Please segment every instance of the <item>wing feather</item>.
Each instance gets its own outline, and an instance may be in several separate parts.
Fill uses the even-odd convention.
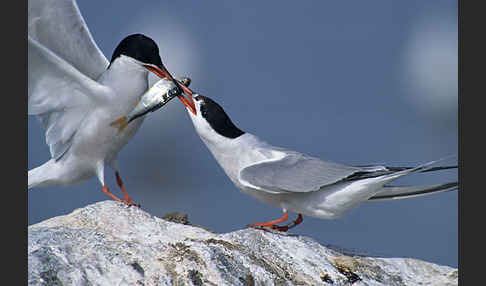
[[[357,172],[363,171],[361,168],[343,165],[318,159],[295,152],[287,152],[286,156],[277,160],[261,162],[247,167],[240,171],[240,178],[250,184],[270,193],[302,192],[318,191],[321,187],[335,183],[348,177]]]
[[[81,73],[65,61],[57,56],[30,37],[28,37],[28,114],[38,116],[42,125],[46,130],[46,142],[49,146],[52,158],[57,160],[69,149],[74,135],[81,123],[93,106],[111,97],[111,90],[105,87]]]
[[[323,187],[339,182],[377,178],[381,177],[383,182],[393,180],[399,177],[418,172],[425,172],[456,168],[457,166],[430,167],[432,165],[449,158],[447,157],[420,165],[416,167],[388,167],[379,165],[357,166],[349,166],[323,160],[308,156],[304,154],[280,148],[270,147],[266,147],[280,152],[271,159],[259,162],[244,168],[240,172],[240,180],[250,186],[255,187],[262,191],[274,194],[279,193],[297,193],[317,191]],[[386,194],[394,196],[398,194],[408,193],[407,196],[417,195],[413,192],[421,191],[423,189],[417,188],[386,187]],[[438,186],[432,186],[432,191],[436,191],[434,188]],[[428,192],[430,186],[425,187]],[[384,198],[377,197],[376,200]]]
[[[71,0],[28,0],[28,35],[62,59],[69,63],[85,75],[95,80],[106,70],[109,62],[98,47],[92,37],[75,1]]]

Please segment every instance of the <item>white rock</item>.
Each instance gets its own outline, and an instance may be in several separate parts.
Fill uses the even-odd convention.
[[[129,207],[113,201],[104,201],[78,209],[68,215],[56,217],[28,227],[28,275],[29,285],[237,285],[458,285],[458,269],[407,258],[383,258],[362,256],[324,247],[310,238],[251,229],[246,229],[224,234],[216,234],[199,227],[171,222],[153,216],[136,207]]]

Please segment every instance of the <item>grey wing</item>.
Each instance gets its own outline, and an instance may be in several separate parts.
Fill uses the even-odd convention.
[[[46,142],[49,146],[52,158],[59,159],[71,146],[72,138],[90,109],[102,100],[106,100],[112,95],[111,90],[82,74],[76,69],[28,36],[28,114],[38,116],[42,125],[45,129]]]
[[[310,157],[300,153],[287,153],[287,155],[281,159],[272,161],[263,162],[248,166],[240,171],[240,178],[250,184],[270,193],[305,192],[317,191],[324,186],[332,184],[342,180],[362,170],[361,168],[349,166],[321,160],[317,158]]]
[[[28,0],[28,35],[55,54],[69,63],[81,72],[92,79],[96,80],[107,67],[109,63],[94,41],[91,35],[75,1],[73,0]]]

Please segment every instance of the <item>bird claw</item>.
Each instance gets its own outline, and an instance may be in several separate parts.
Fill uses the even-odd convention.
[[[262,223],[256,223],[248,225],[247,226],[247,227],[251,227],[255,229],[267,230],[272,232],[276,231],[281,232],[285,232],[285,233],[290,229],[301,223],[303,219],[302,215],[299,213],[298,218],[294,221],[282,226],[275,224],[267,225],[269,224],[263,225],[260,224]]]
[[[137,203],[136,203],[130,199],[126,200],[126,199],[120,201],[130,207],[131,206],[135,206],[139,208],[141,208],[141,204]]]
[[[280,232],[285,232],[290,228],[287,226],[280,226],[276,225],[268,226],[247,225],[248,228],[252,228],[257,230],[261,230],[273,232],[277,231]]]
[[[274,230],[276,230],[282,232],[286,232],[291,228],[287,225],[283,226],[276,225],[273,225],[270,227]]]
[[[127,204],[129,206],[134,206],[140,208],[141,208],[141,204],[133,202],[128,202],[130,203],[125,202],[125,204]]]

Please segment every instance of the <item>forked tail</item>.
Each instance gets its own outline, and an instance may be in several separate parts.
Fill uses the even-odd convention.
[[[380,192],[371,197],[368,201],[381,201],[416,197],[421,196],[458,189],[459,185],[457,181],[455,182],[450,182],[442,184],[422,186],[389,186],[385,185]],[[423,164],[414,168],[406,167],[386,167],[393,173],[386,176],[393,180],[402,176],[420,172],[421,173],[457,168],[457,166],[445,166],[433,167],[431,166],[437,163],[454,157],[456,156],[447,156],[447,157],[434,161]]]
[[[427,195],[437,193],[455,190],[458,189],[459,185],[458,182],[451,182],[443,184],[424,186],[384,186],[381,192],[367,200],[370,201],[381,201],[410,198]]]

